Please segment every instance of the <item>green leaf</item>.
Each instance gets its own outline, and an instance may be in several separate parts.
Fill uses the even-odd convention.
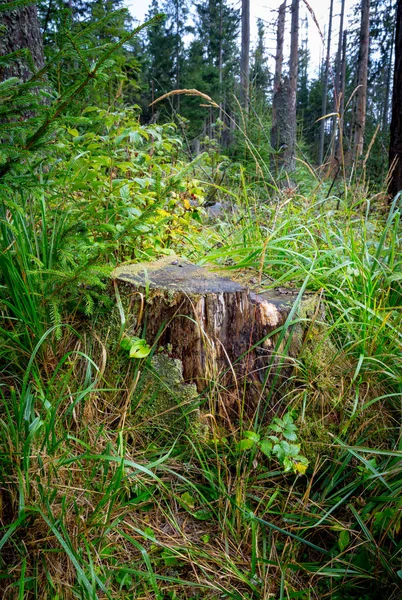
[[[178,566],[180,563],[176,556],[168,549],[164,549],[161,555],[163,559],[165,566]]]
[[[129,352],[131,348],[131,340],[128,338],[123,338],[120,343],[121,348]]]
[[[300,444],[287,444],[287,442],[283,442],[285,445],[286,443],[288,447],[287,454],[292,457],[298,457],[300,450]]]
[[[153,539],[156,540],[156,538],[154,530],[150,527],[145,527],[144,532],[148,537]]]
[[[285,456],[283,460],[284,473],[285,472],[293,471],[294,467],[293,462],[289,457]]]
[[[286,430],[283,432],[283,436],[288,440],[292,441],[296,441],[297,440],[297,436],[294,432]]]
[[[252,440],[248,439],[244,439],[240,441],[238,445],[238,450],[241,451],[249,450],[255,446],[255,442]]]
[[[346,530],[342,530],[339,535],[338,541],[338,545],[341,552],[342,552],[348,547],[350,540],[350,536],[348,531]]]
[[[271,441],[267,439],[264,439],[259,445],[259,447],[262,453],[266,455],[269,459],[270,458],[272,453],[273,445]]]
[[[258,443],[260,439],[260,435],[252,431],[245,431],[243,435],[244,435],[244,438],[251,440],[256,443]]]
[[[201,508],[201,509],[191,513],[192,516],[196,519],[202,521],[207,521],[212,519],[213,515],[211,511],[208,508],[204,507],[206,508]]]
[[[289,412],[284,415],[282,420],[284,425],[286,426],[287,425],[293,424],[293,420],[292,416],[290,412]]]
[[[120,343],[120,346],[125,350],[129,352],[130,358],[135,358],[139,359],[144,358],[151,352],[151,348],[144,339],[136,337],[129,338],[123,338]]]
[[[191,509],[191,510],[195,508],[196,504],[196,502],[195,498],[191,496],[187,491],[180,496],[181,500],[185,506],[187,508]]]
[[[147,344],[145,340],[139,340],[135,342],[134,342],[131,346],[129,354],[130,358],[135,358],[139,359],[144,358],[149,355],[151,351],[151,347]]]

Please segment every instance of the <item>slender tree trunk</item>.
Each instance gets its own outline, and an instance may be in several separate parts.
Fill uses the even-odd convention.
[[[2,29],[0,37],[0,55],[5,55],[25,48],[29,50],[35,67],[39,69],[44,66],[44,60],[43,43],[37,15],[37,10],[35,5],[30,5],[25,7],[16,9],[9,11],[0,13],[0,26]],[[14,76],[26,81],[32,74],[29,64],[25,57],[21,56],[7,67],[0,67],[0,81]],[[3,0],[0,4],[5,4]]]
[[[289,119],[290,135],[289,146],[286,151],[287,172],[294,172],[296,165],[295,159],[296,149],[296,111],[298,64],[299,18],[299,0],[292,0],[291,36],[289,70]]]
[[[175,7],[176,43],[176,89],[180,89],[180,52],[181,48],[180,29],[180,25],[179,16],[180,18],[179,9],[179,1],[175,0]],[[176,95],[177,101],[177,110],[180,111],[180,94]]]
[[[271,137],[271,146],[277,153],[284,145],[281,126],[287,110],[287,99],[288,95],[285,87],[285,83],[282,78],[283,58],[284,37],[286,10],[286,0],[280,5],[278,15],[276,56],[273,89],[272,114]],[[276,172],[281,163],[281,157],[277,154],[273,154],[271,158],[271,169]],[[288,84],[288,80],[286,80],[286,87]]]
[[[326,116],[327,104],[328,85],[330,62],[331,39],[332,31],[333,1],[333,0],[331,0],[330,5],[330,9],[328,30],[327,47],[325,67],[324,78],[323,92],[322,103],[322,117]],[[323,117],[320,124],[320,131],[319,154],[318,161],[320,165],[323,163],[324,149],[325,127],[325,120]]]
[[[336,114],[338,114],[339,110],[340,75],[341,71],[342,46],[343,42],[344,12],[345,14],[345,0],[342,0],[341,7],[338,41],[338,45],[335,65],[334,88],[334,108],[333,112],[336,113],[332,121],[332,130],[333,142],[331,156],[333,160],[336,152],[336,140],[338,135],[337,126],[337,118]]]
[[[282,168],[289,174],[295,171],[296,125],[296,105],[298,61],[299,4],[299,0],[292,0],[291,36],[289,70],[289,77],[281,78],[281,69],[276,69],[275,75],[277,88],[274,87],[273,110],[271,136],[271,146],[277,152],[272,156],[271,166],[275,172]],[[284,26],[281,20],[281,11],[278,20],[278,33],[277,38],[278,42],[277,59],[283,55],[283,46],[280,42],[283,37],[280,28]],[[286,8],[283,3],[280,10]]]
[[[346,63],[347,41],[347,32],[346,29],[343,33],[343,40],[342,55],[340,71],[339,103],[339,129],[338,134],[335,140],[335,155],[339,163],[342,158],[343,145],[344,133],[344,121],[345,99],[346,70]]]
[[[386,82],[384,96],[383,116],[382,121],[382,131],[383,135],[387,133],[388,128],[389,110],[389,105],[391,85],[392,69],[392,63],[394,47],[393,40],[390,45],[389,56],[387,60],[387,69]],[[395,28],[392,28],[392,36],[394,39]]]
[[[360,37],[358,67],[358,79],[357,83],[358,87],[356,95],[356,113],[355,118],[354,141],[353,147],[356,160],[363,153],[364,135],[366,118],[367,86],[369,46],[370,0],[362,0]]]
[[[219,5],[219,116],[220,120],[223,120],[223,106],[222,108],[223,100],[223,49],[222,45],[223,41],[223,24],[222,5],[222,1],[220,0]]]
[[[340,89],[340,102],[339,100],[340,108],[340,114],[343,119],[343,115],[345,106],[345,98],[346,76],[346,71],[347,49],[347,37],[348,33],[346,29],[343,33],[343,42],[342,55],[341,66]]]
[[[250,40],[250,0],[242,0],[241,27],[242,32],[241,53],[240,73],[241,95],[241,104],[245,111],[248,112],[249,94],[249,74]]]
[[[398,0],[397,7],[396,23],[395,46],[395,53],[394,76],[392,102],[392,115],[390,133],[389,166],[390,168],[390,176],[388,190],[392,199],[398,192],[402,190],[402,0]]]
[[[285,1],[280,5],[278,14],[277,37],[276,53],[275,62],[275,69],[273,89],[273,93],[275,94],[279,87],[282,75],[283,59],[284,35],[285,26],[286,8],[286,4],[287,0],[283,0]]]

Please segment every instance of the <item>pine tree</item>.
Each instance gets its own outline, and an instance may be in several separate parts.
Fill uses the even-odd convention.
[[[264,107],[269,98],[269,94],[272,83],[272,79],[268,64],[268,56],[265,49],[265,27],[262,19],[257,19],[257,43],[254,51],[252,57],[250,69],[250,99],[259,106]]]
[[[146,44],[147,62],[147,71],[152,91],[152,100],[170,91],[173,87],[173,83],[175,75],[174,54],[176,49],[175,38],[171,31],[167,30],[166,19],[158,22],[147,29],[147,40]],[[152,0],[151,5],[146,17],[148,20],[163,12],[159,4],[158,0]]]
[[[236,78],[239,74],[239,56],[237,43],[239,32],[240,18],[239,11],[231,7],[226,0],[204,0],[196,5],[194,37],[187,52],[184,81],[185,87],[198,89],[212,97],[221,107],[220,111],[210,109],[207,115],[205,107],[199,107],[200,102],[194,98],[183,98],[181,113],[198,124],[192,128],[194,134],[202,128],[204,133],[210,136],[215,136],[214,129],[215,119],[219,117],[225,126],[225,132],[220,142],[227,144],[229,139],[228,132],[231,122],[231,115],[236,106],[233,97],[235,92]]]

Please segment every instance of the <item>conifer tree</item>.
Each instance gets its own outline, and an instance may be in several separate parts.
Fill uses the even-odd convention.
[[[147,62],[147,72],[152,92],[152,100],[159,96],[164,94],[172,89],[175,75],[174,60],[174,54],[176,49],[175,38],[171,31],[167,30],[166,19],[158,22],[147,29],[147,40],[146,44]],[[145,18],[150,19],[163,12],[158,0],[152,0],[150,8]]]
[[[250,70],[250,98],[259,105],[264,106],[267,101],[272,83],[272,79],[268,64],[268,56],[265,47],[265,27],[262,19],[257,19],[257,43],[252,56]]]

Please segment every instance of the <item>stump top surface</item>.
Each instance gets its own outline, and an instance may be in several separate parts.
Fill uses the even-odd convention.
[[[244,292],[246,288],[229,278],[217,274],[204,267],[199,266],[179,257],[173,255],[151,262],[124,265],[115,269],[113,275],[115,279],[127,282],[136,287],[144,287],[148,284],[150,289],[157,289],[190,294],[210,294]]]

